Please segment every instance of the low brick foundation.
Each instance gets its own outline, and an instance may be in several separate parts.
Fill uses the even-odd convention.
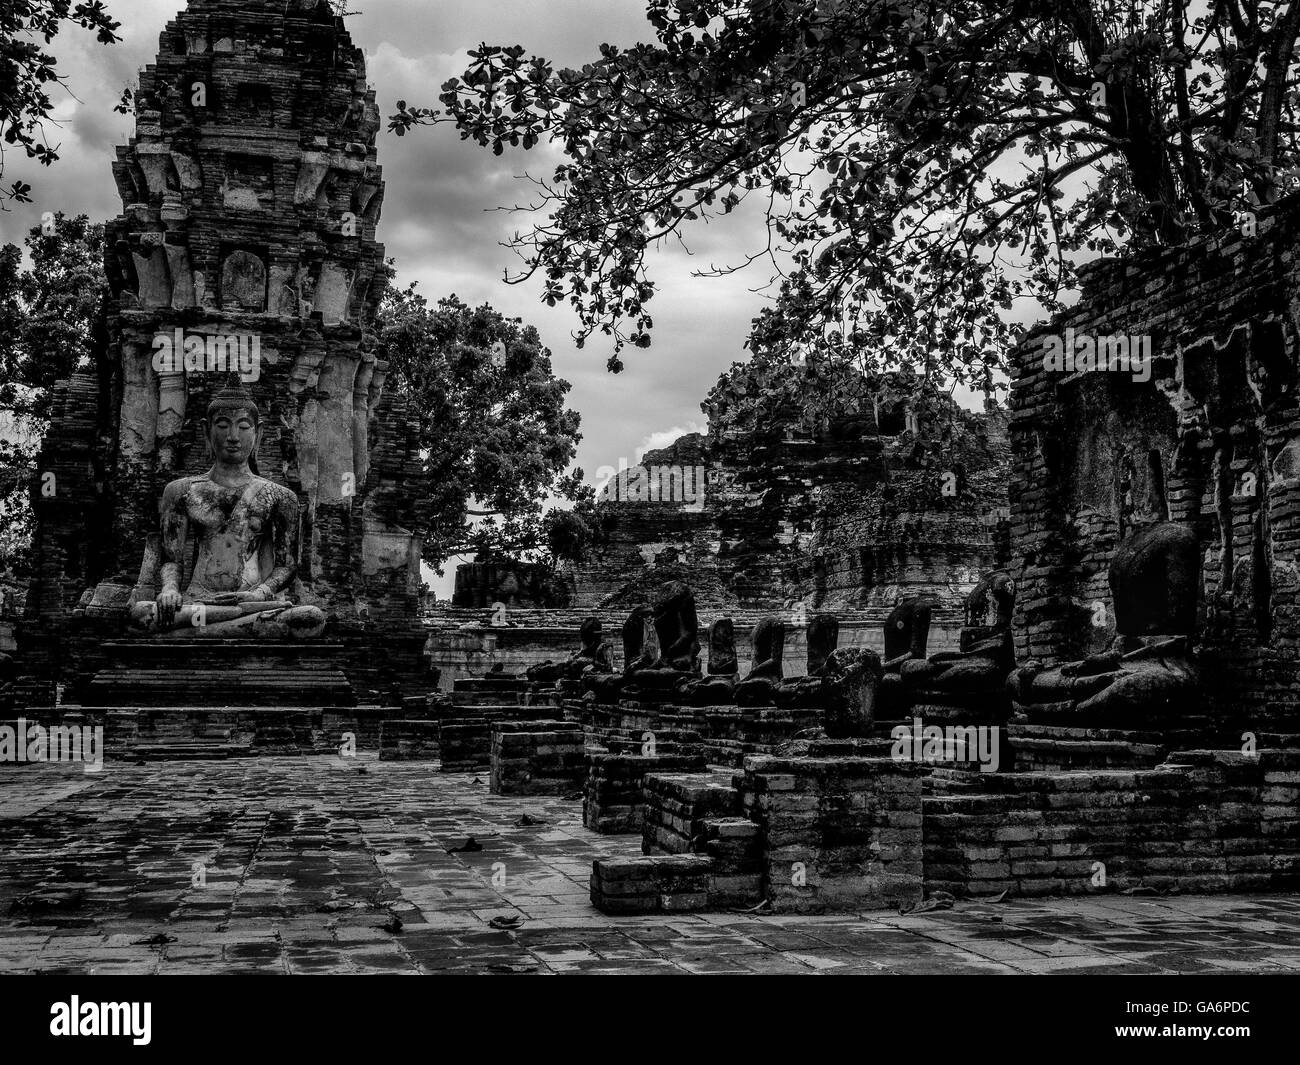
[[[584,825],[593,831],[604,834],[641,833],[646,802],[642,790],[643,777],[650,772],[681,772],[703,770],[706,762],[702,756],[664,755],[649,756],[597,752],[588,754],[588,769],[584,797]]]
[[[964,896],[1010,891],[1022,895],[1077,894],[1142,886],[1194,892],[1288,890],[1300,888],[1300,750],[1262,750],[1254,757],[1223,751],[1176,751],[1167,763],[1153,769],[983,775],[978,781],[981,794],[931,795],[924,802],[926,886]]]
[[[558,724],[558,709],[541,706],[530,707],[512,705],[508,706],[476,706],[468,708],[455,707],[449,712],[453,715],[440,721],[439,742],[441,757],[441,771],[446,772],[472,772],[489,771],[491,763],[493,730],[497,725],[545,720]]]
[[[747,759],[739,790],[744,814],[758,825],[764,866],[764,894],[776,912],[809,912],[891,908],[920,899],[923,879],[922,817],[922,771],[912,764],[885,758],[758,758]]]
[[[105,759],[228,757],[268,755],[338,755],[349,738],[356,753],[382,750],[382,729],[389,724],[421,724],[404,718],[399,708],[372,706],[308,708],[286,707],[132,707],[110,708],[64,706],[56,707],[28,707],[22,715],[11,715],[1,722],[18,732],[22,720],[29,738],[37,725],[44,729],[78,727],[103,728],[103,754]],[[7,764],[19,764],[0,760],[0,770]]]
[[[669,774],[654,772],[647,773],[642,784],[645,806],[642,834],[642,851],[646,855],[690,853],[697,851],[704,838],[704,822],[709,819],[740,816],[740,796],[729,774],[716,773]]]
[[[490,759],[490,791],[494,794],[569,794],[583,788],[587,772],[582,729],[577,726],[548,721],[498,722],[492,726]]]
[[[439,741],[439,722],[432,720],[401,720],[384,722],[380,732],[379,759],[383,761],[434,761],[441,757]]]
[[[713,860],[701,855],[682,855],[595,860],[590,887],[592,904],[605,914],[632,914],[693,912],[709,909],[709,888],[713,870]]]

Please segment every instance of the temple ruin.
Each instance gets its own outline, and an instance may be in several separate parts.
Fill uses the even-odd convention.
[[[683,438],[621,472],[600,508],[603,536],[585,561],[556,572],[486,561],[464,567],[454,603],[419,617],[419,564],[427,491],[407,401],[385,389],[385,362],[368,331],[383,285],[376,105],[360,53],[326,3],[195,0],[162,33],[158,60],[141,76],[136,134],[114,166],[124,212],[110,227],[108,266],[113,295],[94,369],[62,383],[38,466],[58,490],[35,493],[37,570],[19,627],[11,709],[30,721],[102,723],[110,759],[372,752],[440,774],[478,772],[492,795],[561,795],[591,833],[639,836],[643,856],[595,860],[590,901],[609,915],[762,908],[791,913],[915,906],[927,894],[1036,896],[1110,890],[1296,890],[1300,885],[1300,730],[1297,726],[1300,560],[1300,296],[1300,201],[1262,213],[1257,235],[1210,238],[1127,262],[1094,264],[1079,305],[1030,331],[1014,353],[1010,409],[959,413],[947,467],[920,463],[910,446],[928,427],[889,412],[802,428],[787,420]],[[231,539],[247,552],[232,568]]]
[[[37,462],[58,490],[35,494],[37,567],[19,637],[27,703],[53,705],[56,682],[73,703],[106,686],[105,671],[146,664],[157,652],[119,637],[133,605],[156,598],[160,498],[165,484],[208,467],[205,415],[211,397],[232,383],[248,391],[262,411],[263,427],[253,469],[294,494],[302,511],[295,599],[326,613],[344,688],[413,694],[424,673],[417,616],[424,489],[415,428],[404,399],[385,390],[386,364],[370,330],[384,283],[382,246],[375,239],[385,189],[375,147],[380,118],[361,54],[327,4],[306,0],[271,5],[255,0],[195,0],[161,33],[157,61],[143,71],[136,99],[136,133],[112,166],[124,212],[108,226],[106,263],[112,297],[94,368],[58,385],[52,425]]]

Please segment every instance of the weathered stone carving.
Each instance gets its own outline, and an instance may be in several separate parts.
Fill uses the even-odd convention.
[[[1199,710],[1200,684],[1190,645],[1195,628],[1201,548],[1191,528],[1170,521],[1143,526],[1122,541],[1113,558],[1108,576],[1118,634],[1107,652],[1048,670],[1034,659],[1013,672],[1007,684],[1015,703],[1032,718],[1064,719],[1063,723],[1122,725],[1173,720]]]
[[[262,433],[260,412],[249,394],[228,389],[214,396],[207,413],[208,442],[215,463],[206,474],[176,479],[166,487],[162,500],[158,599],[136,599],[130,618],[137,627],[153,632],[180,631],[199,636],[222,636],[253,628],[259,636],[316,637],[324,630],[325,616],[317,606],[296,606],[293,586],[297,575],[300,530],[298,500],[290,490],[258,476],[249,466]],[[189,584],[181,591],[190,534],[197,544]],[[142,585],[152,584],[151,575],[142,574]],[[146,567],[154,561],[147,552]]]
[[[776,618],[763,618],[756,626],[753,635],[752,667],[744,679],[737,684],[735,690],[735,702],[741,706],[772,705],[774,693],[783,677],[783,658],[785,633],[784,624]]]
[[[698,673],[700,644],[698,637],[698,619],[693,594],[685,582],[675,581],[659,587],[652,599],[655,632],[660,647],[660,658],[655,668],[666,668],[686,672]]]
[[[597,703],[614,703],[635,672],[651,665],[657,657],[647,639],[647,631],[650,625],[651,610],[645,605],[639,605],[631,611],[622,628],[624,671],[620,674],[599,675],[593,672],[582,677],[584,688],[593,693]]]
[[[901,668],[909,660],[923,660],[926,656],[933,604],[931,598],[917,597],[905,600],[893,609],[886,619],[884,627],[884,642],[885,648],[880,698],[880,709],[883,717],[890,718],[903,715],[908,708],[907,697],[902,687]]]
[[[710,625],[708,634],[709,658],[706,677],[689,683],[685,690],[688,700],[694,705],[718,705],[731,703],[738,672],[738,664],[735,647],[734,624],[731,618],[719,618]]]
[[[805,677],[784,680],[772,691],[774,702],[781,706],[820,707],[823,703],[826,695],[823,683],[823,673],[831,656],[837,648],[839,627],[837,619],[833,615],[821,614],[810,619],[806,629],[807,661],[807,673]]]
[[[1011,629],[1015,597],[1014,583],[1006,573],[997,573],[982,579],[966,601],[967,626],[960,634],[960,651],[935,654],[927,659],[907,659],[899,665],[902,688],[914,706],[919,703],[954,704],[980,717],[1001,718],[1005,716],[1004,684],[1015,663]],[[991,608],[993,623],[987,624]]]
[[[659,651],[650,665],[630,670],[625,692],[629,694],[640,691],[661,692],[678,692],[699,675],[699,658],[698,619],[693,594],[685,582],[673,581],[659,587],[652,597],[653,635]]]
[[[261,312],[266,309],[266,271],[262,260],[251,252],[239,250],[228,255],[222,265],[220,298],[222,309]]]
[[[882,673],[880,657],[873,651],[865,648],[851,648],[832,651],[821,671],[821,705],[824,709],[823,728],[830,738],[867,737],[871,735],[878,703]]]
[[[562,663],[549,661],[537,664],[527,669],[525,675],[529,681],[549,683],[563,679],[578,680],[586,673],[611,674],[612,670],[608,644],[602,641],[602,625],[597,617],[589,617],[582,622],[580,629],[581,647]]]

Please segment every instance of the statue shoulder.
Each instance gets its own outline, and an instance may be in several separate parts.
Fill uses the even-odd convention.
[[[165,487],[162,498],[164,507],[174,506],[187,495],[191,487],[196,481],[205,479],[201,476],[185,476],[169,482]]]
[[[259,494],[270,503],[271,507],[280,512],[296,514],[299,509],[299,501],[297,495],[290,488],[264,478],[259,478]]]

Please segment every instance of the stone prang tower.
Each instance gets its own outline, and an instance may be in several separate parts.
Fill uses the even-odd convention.
[[[34,663],[53,655],[64,674],[84,631],[86,649],[113,632],[132,603],[155,595],[142,568],[158,531],[159,498],[168,481],[208,468],[203,417],[212,394],[235,383],[251,392],[263,414],[264,433],[255,461],[258,473],[295,491],[302,508],[301,599],[326,610],[334,637],[356,638],[360,673],[367,674],[365,643],[415,636],[426,491],[415,423],[403,397],[384,395],[386,364],[372,333],[385,282],[384,249],[375,239],[384,190],[375,147],[380,117],[361,53],[326,0],[193,0],[162,32],[157,61],[143,70],[136,99],[136,132],[112,165],[124,212],[107,227],[106,265],[111,293],[94,371],[59,384],[53,428],[43,446],[40,469],[57,472],[58,493],[36,496],[38,569],[27,606],[26,628]]]

